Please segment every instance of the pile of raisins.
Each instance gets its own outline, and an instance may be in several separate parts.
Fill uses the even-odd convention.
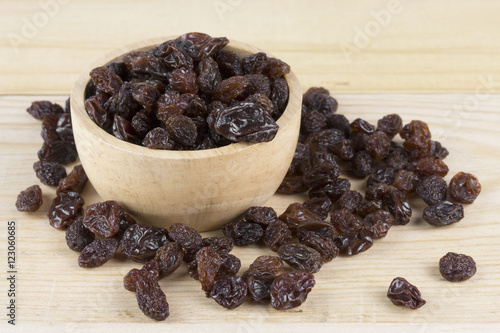
[[[375,126],[360,118],[350,123],[345,116],[336,113],[338,103],[324,88],[310,88],[304,96],[299,140],[293,160],[278,192],[286,194],[307,192],[309,198],[304,203],[293,203],[279,216],[272,207],[250,207],[243,216],[221,227],[224,236],[205,238],[191,227],[178,223],[167,228],[140,224],[115,201],[105,201],[86,206],[81,194],[88,180],[83,167],[77,164],[67,176],[64,166],[77,158],[72,132],[68,99],[66,109],[47,101],[34,102],[27,111],[42,122],[43,146],[34,165],[35,171],[42,184],[58,187],[47,214],[50,225],[66,232],[66,243],[71,250],[79,252],[78,265],[85,268],[101,266],[119,253],[144,266],[132,269],[123,279],[124,288],[135,293],[139,308],[150,318],[160,321],[169,317],[169,305],[159,283],[184,263],[190,276],[199,281],[204,294],[226,309],[234,309],[247,300],[269,304],[278,311],[301,306],[315,285],[314,274],[339,255],[352,256],[370,249],[376,239],[386,236],[391,226],[408,224],[412,213],[408,198],[417,195],[428,205],[423,211],[423,219],[433,226],[443,226],[458,222],[464,217],[463,204],[473,203],[482,189],[475,175],[461,172],[455,175],[448,185],[443,178],[449,172],[444,160],[449,152],[438,142],[432,140],[427,124],[417,119],[405,125],[395,113],[384,117]],[[95,94],[86,101],[90,116],[101,126],[128,141],[139,143],[140,136],[147,147],[163,149],[204,149],[228,143],[243,140],[258,143],[269,137],[269,125],[259,121],[250,124],[253,130],[231,125],[231,119],[241,112],[255,121],[265,109],[273,123],[286,105],[287,88],[284,79],[286,64],[260,53],[243,58],[223,49],[228,40],[200,34],[187,34],[147,52],[128,54],[123,62],[101,67],[91,73]],[[456,282],[467,280],[476,273],[476,262],[467,255],[450,252],[439,260],[439,271],[446,280]],[[416,309],[425,304],[418,289],[401,276],[390,283],[387,296],[394,304]],[[234,246],[246,246],[251,244],[264,245],[277,254],[260,256],[240,276],[241,261],[231,253]],[[43,203],[41,187],[35,184],[19,194],[16,204],[18,211],[36,211]],[[350,180],[340,177],[342,169],[355,178],[368,178],[365,195],[352,189]],[[394,140],[398,133],[403,144]],[[200,128],[206,128],[200,138]]]
[[[229,41],[224,37],[214,38],[202,33],[188,33],[173,40],[169,40],[148,51],[135,51],[124,55],[122,61],[95,68],[90,73],[91,80],[87,86],[85,106],[90,118],[99,126],[109,133],[122,140],[154,149],[179,150],[198,150],[215,148],[242,141],[255,143],[271,141],[279,130],[276,121],[287,107],[289,91],[285,76],[291,71],[289,65],[262,52],[241,57],[236,53],[225,48]]]

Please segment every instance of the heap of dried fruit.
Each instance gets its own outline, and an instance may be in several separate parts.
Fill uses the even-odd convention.
[[[242,57],[236,53],[225,48],[229,41],[226,37],[214,38],[202,33],[188,33],[173,40],[169,40],[148,51],[134,51],[123,56],[123,60],[93,69],[90,73],[91,81],[87,89],[85,107],[91,119],[100,127],[122,140],[155,149],[194,150],[215,148],[235,142],[264,142],[272,140],[278,131],[276,122],[287,106],[289,91],[284,75],[290,73],[290,67],[280,60],[268,57],[261,52]]]

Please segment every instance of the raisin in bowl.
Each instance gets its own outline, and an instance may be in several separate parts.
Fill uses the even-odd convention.
[[[100,127],[90,118],[85,106],[85,99],[89,96],[90,74],[92,69],[122,60],[125,54],[135,51],[148,51],[175,36],[142,41],[111,52],[98,60],[82,71],[74,85],[71,94],[71,114],[76,145],[80,159],[92,184],[103,200],[117,200],[141,222],[165,226],[175,223],[184,223],[200,231],[216,229],[239,215],[251,206],[264,204],[275,192],[285,175],[293,157],[299,132],[302,94],[299,82],[293,72],[284,75],[289,93],[288,102],[282,114],[275,122],[280,127],[271,141],[258,143],[238,142],[215,148],[199,150],[170,150],[154,149],[121,140]],[[242,57],[262,51],[245,43],[230,41],[225,50],[233,51]]]

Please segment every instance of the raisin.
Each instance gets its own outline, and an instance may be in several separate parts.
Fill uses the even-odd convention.
[[[256,223],[260,225],[265,228],[273,222],[277,221],[278,219],[276,212],[272,207],[265,207],[253,206],[248,209],[245,213],[245,220],[252,223]]]
[[[357,153],[356,153],[351,162],[351,173],[356,177],[363,178],[367,176],[371,173],[372,169],[373,160],[371,156],[365,151],[361,151]]]
[[[137,134],[134,128],[128,120],[116,114],[113,121],[112,130],[113,135],[119,139],[128,142],[135,143],[139,143],[140,139]]]
[[[57,126],[59,118],[62,114],[48,114],[48,115],[44,117],[42,122],[41,129],[41,135],[44,141],[46,142],[57,141],[62,140],[57,132]]]
[[[128,73],[129,75],[127,68],[123,62],[111,62],[113,63],[109,63],[106,67],[107,67],[113,71],[116,74],[123,80],[126,80],[128,77]]]
[[[169,93],[166,93],[159,98],[157,102],[157,107],[156,116],[161,122],[166,123],[170,117],[180,115],[182,115],[186,113],[189,106],[186,100],[181,98],[179,94],[175,93]]]
[[[385,133],[389,138],[389,139],[393,139],[395,135],[399,133],[403,126],[403,124],[402,120],[400,116],[396,114],[391,114],[385,116],[378,121],[377,126],[377,131],[381,131]]]
[[[418,120],[414,120],[407,124],[401,129],[399,133],[402,138],[406,140],[413,136],[420,135],[425,136],[423,137],[431,138],[431,134],[429,130],[428,126],[425,122]]]
[[[235,99],[243,93],[249,84],[249,80],[243,76],[233,76],[218,83],[215,88],[213,92],[213,98],[224,103],[228,103]]]
[[[420,181],[420,177],[416,174],[414,172],[401,169],[396,174],[392,185],[401,191],[406,195],[410,195],[415,192],[418,187]]]
[[[458,222],[462,220],[464,216],[464,210],[462,205],[458,203],[454,203],[447,201],[442,201],[442,202],[426,207],[423,212],[423,219],[430,224],[434,226],[443,226]]]
[[[252,275],[246,280],[248,287],[248,294],[254,301],[259,302],[266,302],[270,301],[270,293],[272,284],[276,276],[272,275],[257,277]]]
[[[191,42],[191,45],[185,49],[188,54],[196,61],[198,61],[206,57],[212,56],[224,48],[229,42],[228,38],[222,37],[213,38],[205,33],[192,32],[181,36],[176,39],[182,42]]]
[[[303,115],[301,121],[301,133],[307,135],[311,133],[326,129],[327,127],[327,120],[324,114],[320,113],[319,111],[313,110],[308,110]]]
[[[477,178],[473,175],[469,173],[459,172],[450,180],[448,191],[452,200],[464,204],[469,204],[473,203],[481,191],[481,186]]]
[[[388,166],[397,170],[406,168],[408,166],[409,162],[409,156],[407,152],[402,148],[397,148],[399,149],[395,149],[391,152],[389,154],[386,158],[385,161]]]
[[[282,260],[292,267],[297,270],[303,271],[311,273],[315,273],[319,271],[324,262],[321,258],[321,256],[317,251],[312,248],[302,244],[285,244],[278,249],[278,254]]]
[[[471,278],[476,272],[476,264],[473,258],[464,254],[460,254],[452,252],[449,252],[439,260],[439,270],[442,276],[447,280],[453,282],[459,282],[467,280]]]
[[[264,233],[263,228],[259,224],[255,223],[248,222],[244,220],[237,220],[232,222],[225,224],[222,228],[224,235],[233,239],[235,245],[239,246],[243,246],[255,243],[259,241],[263,237]]]
[[[41,188],[37,185],[29,186],[26,190],[20,192],[17,198],[16,203],[16,207],[18,211],[22,211],[33,212],[37,210],[41,207],[43,203],[42,192]]]
[[[368,200],[370,201],[365,201],[360,204],[358,210],[357,214],[361,217],[363,217],[363,218],[372,213],[383,208],[383,204],[381,200]]]
[[[199,75],[197,79],[197,83],[201,91],[206,94],[213,94],[217,85],[222,81],[222,77],[217,64],[211,57],[206,57],[199,63],[198,67]]]
[[[103,105],[110,115],[118,115],[124,118],[129,121],[132,119],[136,112],[138,112],[143,109],[142,105],[137,102],[133,97],[134,89],[134,85],[129,82],[125,82],[120,89],[117,94],[112,95],[110,99]]]
[[[270,293],[271,299],[271,304],[274,309],[281,310],[289,309],[300,306],[304,302],[305,302],[309,293],[315,285],[315,280],[313,274],[305,272],[295,272],[293,273],[289,273],[283,274],[275,278],[272,284]]]
[[[202,241],[202,247],[209,246],[210,246],[215,249],[214,250],[221,255],[227,254],[228,253],[232,250],[234,246],[234,242],[232,238],[224,236],[225,237],[213,237],[203,238]]]
[[[343,132],[346,138],[350,137],[351,129],[350,124],[348,120],[344,115],[338,114],[328,114],[328,112],[326,116],[328,128],[331,128],[339,130]]]
[[[222,262],[221,266],[219,268],[215,277],[216,280],[219,279],[227,277],[236,275],[239,271],[241,267],[241,261],[235,256],[231,254],[221,254],[221,258]]]
[[[436,141],[431,141],[431,152],[430,150],[431,157],[435,158],[436,159],[441,159],[441,160],[445,158],[449,155],[449,151],[444,147],[442,146],[440,142]]]
[[[329,147],[329,151],[331,152],[345,161],[349,161],[352,160],[355,155],[355,151],[353,142],[349,139],[345,139],[336,143]]]
[[[88,179],[82,165],[76,165],[67,177],[63,178],[59,183],[56,194],[59,194],[65,191],[70,191],[80,193],[82,192],[88,180]]]
[[[198,275],[200,281],[202,286],[202,290],[208,293],[212,290],[215,282],[215,277],[218,271],[222,264],[222,260],[219,255],[212,247],[208,246],[209,247],[204,247],[199,250],[196,255],[196,260]]]
[[[241,65],[242,60],[234,51],[221,50],[216,54],[215,59],[219,67],[221,73],[224,78],[235,76],[239,76],[243,75],[242,64]]]
[[[65,168],[60,164],[56,162],[50,162],[38,161],[33,164],[33,169],[35,170],[37,178],[42,182],[40,183],[50,186],[58,186],[60,180],[67,176]]]
[[[202,236],[194,229],[186,225],[180,223],[176,223],[171,225],[168,230],[168,236],[186,250],[199,250],[202,246]]]
[[[409,223],[412,215],[412,210],[406,197],[404,193],[398,189],[392,186],[388,186],[388,190],[383,200],[384,204],[387,208],[389,212],[393,215],[395,220],[394,223],[396,225],[405,225]]]
[[[274,108],[272,101],[265,95],[260,93],[255,93],[245,98],[245,102],[253,103],[259,105],[266,110],[269,115],[272,116]]]
[[[115,201],[104,201],[106,202],[101,202],[90,205],[85,209],[85,218],[82,220],[85,227],[100,237],[106,238],[114,236],[120,229],[120,222],[123,218],[125,213],[123,209],[119,203]]]
[[[84,103],[87,112],[92,121],[105,130],[107,130],[111,127],[112,123],[112,119],[113,119],[111,115],[107,113],[103,106],[103,103],[99,99],[97,94],[86,99]]]
[[[161,95],[165,89],[164,83],[156,80],[149,80],[147,81],[139,82],[133,85],[132,96],[136,102],[141,105],[149,112],[153,111],[156,105],[156,101]]]
[[[169,242],[167,231],[161,227],[141,225],[139,224],[133,224],[123,234],[120,245],[121,245],[121,252],[135,261],[140,262],[146,262],[154,258],[158,249]]]
[[[345,192],[349,190],[351,186],[351,182],[347,179],[343,178],[338,178],[330,183],[317,188],[311,189],[309,192],[309,198],[322,197],[328,197],[333,203],[337,201]]]
[[[67,229],[66,234],[66,242],[69,248],[74,251],[80,252],[88,245],[94,241],[95,237],[93,233],[86,228],[81,221],[76,221]]]
[[[290,72],[290,66],[284,62],[278,59],[274,58],[267,58],[267,65],[262,72],[272,80],[276,80]],[[243,62],[243,68],[245,64]]]
[[[336,210],[331,213],[331,223],[338,233],[343,233],[349,231],[359,232],[364,229],[364,225],[361,218],[345,208],[340,209]]]
[[[309,109],[315,110],[320,112],[326,115],[330,115],[336,112],[338,104],[335,98],[331,97],[329,91],[323,88],[312,87],[307,90],[303,97],[303,104]],[[329,126],[335,128],[335,126]]]
[[[318,233],[311,231],[307,231],[300,234],[300,243],[313,249],[317,251],[320,255],[323,262],[328,262],[332,260],[339,254],[339,250],[335,244],[334,245],[333,239],[329,238],[323,236]]]
[[[277,193],[282,194],[294,194],[301,193],[306,191],[310,188],[309,187],[303,183],[303,176],[301,175],[294,175],[290,176],[285,176],[285,177],[277,190]]]
[[[267,57],[265,53],[261,52],[253,54],[247,56],[242,59],[242,67],[245,74],[257,74],[262,73],[262,71],[266,68],[267,64]]]
[[[271,91],[271,100],[274,106],[274,110],[273,115],[276,119],[284,112],[288,103],[289,95],[289,88],[287,82],[284,78],[280,78],[275,80],[272,84]]]
[[[148,74],[156,78],[160,79],[167,79],[167,75],[168,71],[164,63],[161,59],[156,57],[152,54],[147,52],[141,51],[137,51],[126,54],[123,61],[130,73],[136,77],[140,77],[144,74]]]
[[[340,174],[340,168],[339,166],[331,154],[325,153],[314,153],[310,160],[310,164],[304,171],[303,177],[303,181],[308,187],[315,188],[321,186],[321,185],[333,182]]]
[[[118,239],[121,241],[126,230],[131,226],[138,223],[136,221],[132,216],[128,215],[130,214],[125,213],[122,218],[119,224],[119,230],[117,234],[115,234],[114,238]]]
[[[330,199],[326,197],[319,197],[317,198],[313,198],[306,200],[303,204],[308,210],[317,215],[323,220],[326,219],[331,209],[332,205],[332,203]]]
[[[411,284],[405,279],[401,277],[396,277],[391,283],[387,292],[387,296],[393,304],[400,306],[405,306],[411,309],[416,309],[421,307],[427,302],[421,298],[421,294],[417,287]]]
[[[289,243],[292,237],[292,234],[288,227],[284,222],[277,220],[268,225],[265,231],[263,238],[264,242],[271,250],[276,252],[283,245]]]
[[[135,285],[136,289],[136,296],[139,307],[145,315],[152,319],[159,321],[165,320],[169,315],[169,306],[166,297],[159,284],[157,279],[153,278],[148,278],[152,274],[141,274]]]
[[[345,255],[355,255],[359,253],[363,252],[369,249],[373,245],[373,241],[370,234],[367,230],[363,230],[359,232],[353,231],[349,231],[342,233],[334,238],[334,243],[339,249],[339,253]]]
[[[164,245],[157,250],[154,260],[158,262],[159,266],[159,277],[162,278],[172,273],[181,265],[184,253],[184,251],[180,245],[175,242],[171,242]]]
[[[85,247],[80,254],[78,261],[79,267],[90,268],[101,266],[112,258],[118,249],[119,243],[116,239],[112,238],[108,238],[104,239],[97,239]]]
[[[262,96],[260,99],[260,103],[263,107],[265,104],[265,109],[269,111],[271,115],[274,115],[274,107],[273,103],[270,98],[272,89],[270,80],[264,75],[260,74],[249,74],[244,76],[249,82],[244,91],[240,97],[247,96],[245,100],[254,95],[258,95]]]
[[[57,124],[56,131],[60,139],[64,141],[74,142],[74,138],[71,120],[71,115],[66,113],[63,113],[58,119]]]
[[[309,211],[303,204],[297,203],[291,203],[287,208],[283,214],[279,216],[279,220],[285,222],[289,228],[293,232],[291,233],[296,233],[297,229],[302,222],[309,221],[316,221],[321,220],[317,215]]]
[[[283,268],[283,263],[280,257],[274,256],[258,256],[250,266],[248,270],[242,275],[242,278],[246,279],[251,276],[256,276],[254,277],[260,278],[271,275],[277,275]]]
[[[167,77],[172,88],[182,94],[185,93],[189,93],[196,94],[198,91],[198,86],[196,82],[196,73],[191,69],[187,69],[182,67],[172,71],[167,74]]]
[[[134,115],[134,116],[131,121],[131,124],[138,136],[143,137],[150,131],[154,128],[155,125],[154,122],[150,116],[144,112],[139,112]]]
[[[63,108],[59,105],[48,101],[36,101],[31,104],[31,105],[27,110],[28,113],[34,118],[39,120],[43,120],[45,116],[49,115],[50,114],[60,114],[64,112]]]
[[[308,135],[306,142],[313,150],[317,151],[321,151],[333,153],[338,151],[338,147],[339,143],[343,141],[345,137],[342,131],[335,129],[324,129],[312,133]]]
[[[377,160],[381,160],[385,158],[389,154],[391,142],[389,137],[383,132],[378,131],[368,136],[365,142],[365,147],[366,151],[373,159]]]
[[[369,214],[363,219],[363,223],[371,238],[374,239],[385,237],[387,233],[391,227],[394,223],[394,218],[389,212],[382,210],[378,210]]]
[[[76,149],[75,144],[71,142],[65,141],[52,141],[50,142],[44,142],[41,149],[38,152],[38,157],[40,161],[45,162],[56,162],[64,165],[75,161],[78,155]]]
[[[214,299],[218,304],[228,309],[233,309],[237,307],[243,303],[247,294],[248,290],[247,283],[241,278],[237,276],[230,276],[216,281],[210,294],[210,297]]]
[[[146,262],[140,270],[135,268],[129,271],[123,278],[124,288],[129,291],[136,292],[136,285],[138,281],[142,278],[144,278],[158,281],[160,277],[159,276],[160,264],[155,260],[151,260]]]
[[[50,207],[47,215],[49,219],[50,225],[57,229],[61,229],[65,230],[74,222],[83,220],[83,206],[85,202],[83,198],[79,194],[75,192],[62,192],[55,198],[54,198]]]
[[[429,205],[433,205],[446,200],[447,194],[447,185],[445,180],[436,175],[432,175],[423,179],[416,187],[416,191],[420,198],[422,198],[425,203]]]
[[[338,207],[341,209],[345,209],[353,213],[357,213],[359,205],[360,205],[363,200],[363,198],[362,194],[357,191],[351,190],[344,192],[344,193],[339,199],[337,202]]]
[[[181,115],[177,115],[175,116],[169,117],[167,121],[165,122],[165,126],[171,137],[175,142],[183,146],[187,147],[191,147],[195,145],[197,134],[197,128],[195,124],[191,118]]]
[[[332,224],[324,221],[308,221],[301,223],[297,229],[297,234],[300,239],[306,234],[310,231],[314,232],[326,238],[332,239],[336,233],[335,229]]]
[[[165,128],[157,127],[147,133],[142,143],[145,146],[152,149],[162,149],[169,150],[173,148],[175,144],[170,134]]]
[[[374,184],[377,183],[382,183],[390,185],[394,182],[396,174],[396,170],[394,168],[388,167],[384,167],[386,168],[381,168],[376,170],[370,174],[369,178],[367,180],[367,187],[369,187]]]
[[[102,66],[95,68],[90,72],[90,76],[92,81],[98,90],[111,94],[117,93],[123,83],[122,79],[114,72],[110,68]]]

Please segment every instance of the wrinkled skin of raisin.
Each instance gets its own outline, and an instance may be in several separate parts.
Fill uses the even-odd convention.
[[[278,249],[278,254],[282,260],[295,269],[301,271],[312,273],[318,272],[324,263],[320,255],[317,251],[312,248],[302,244],[285,244]]]
[[[198,131],[196,125],[191,118],[180,115],[170,117],[165,123],[165,126],[170,135],[175,142],[183,146],[187,147],[191,147],[195,145]]]
[[[248,290],[247,284],[241,277],[235,276],[231,276],[216,281],[210,294],[210,297],[214,299],[218,304],[228,309],[233,309],[237,307],[242,304],[245,300]]]
[[[431,153],[432,144],[431,139],[423,135],[414,135],[404,141],[403,145],[404,149],[408,152],[411,160],[417,160],[423,158],[430,157]]]
[[[421,294],[417,287],[411,284],[405,279],[401,277],[396,277],[391,283],[387,292],[387,296],[393,304],[400,306],[405,306],[411,309],[417,309],[425,305],[426,301],[422,299]]]
[[[178,37],[178,41],[185,42],[190,42],[190,45],[187,43],[181,48],[185,50],[196,62],[206,57],[212,56],[224,48],[229,42],[228,38],[222,37],[218,37],[214,38],[206,34],[197,32],[191,32]]]
[[[423,219],[430,224],[434,226],[443,226],[451,224],[456,223],[462,220],[464,216],[464,210],[462,205],[458,203],[454,203],[447,201],[442,201],[442,202],[426,207],[423,212]]]
[[[342,208],[332,212],[331,217],[331,223],[338,233],[343,233],[349,231],[354,232],[358,232],[364,229],[365,227],[360,217],[354,214],[350,211],[346,209]]]
[[[326,238],[333,239],[336,233],[336,231],[332,224],[324,221],[308,221],[301,223],[297,229],[297,233],[299,240],[306,234],[310,231],[314,232]]]
[[[287,175],[285,177],[277,190],[277,193],[282,194],[288,194],[286,195],[301,193],[307,191],[310,187],[303,183],[303,176],[301,175]]]
[[[202,247],[209,246],[211,246],[215,251],[221,255],[227,254],[228,253],[232,250],[234,246],[234,242],[232,238],[224,236],[225,237],[213,237],[203,238],[202,241]]]
[[[160,279],[167,276],[173,272],[181,265],[184,253],[184,251],[180,245],[175,242],[171,242],[164,245],[157,250],[154,260],[158,262],[159,270],[159,275]]]
[[[67,176],[65,168],[60,164],[56,162],[50,162],[38,161],[33,164],[33,168],[35,172],[37,177],[41,182],[43,184],[50,186],[58,186],[59,182]]]
[[[241,267],[241,261],[235,256],[231,254],[222,254],[221,257],[222,263],[218,270],[216,275],[215,278],[217,280],[223,278],[232,276],[236,275],[239,271]]]
[[[226,50],[221,50],[216,54],[215,59],[219,67],[221,73],[224,78],[235,76],[239,76],[243,75],[242,64],[242,60],[235,52]]]
[[[335,237],[334,240],[335,245],[339,248],[339,253],[345,255],[355,255],[359,253],[363,252],[369,249],[373,244],[373,240],[370,236],[368,230],[363,230],[359,232],[351,231],[345,232]]]
[[[365,201],[361,203],[358,209],[358,215],[363,218],[372,213],[383,208],[383,204],[381,200],[368,200],[370,201]]]
[[[289,243],[292,238],[292,234],[288,227],[284,222],[277,220],[268,225],[265,231],[263,238],[265,245],[269,247],[271,250],[276,252],[283,245]]]
[[[44,141],[48,142],[53,141],[57,141],[62,140],[57,132],[57,126],[59,118],[62,114],[48,114],[48,115],[44,117],[42,122],[41,129],[41,135]]]
[[[60,114],[64,112],[63,108],[59,105],[48,101],[36,101],[31,104],[31,105],[27,110],[28,113],[33,116],[33,118],[40,120],[43,120],[45,116],[49,115],[50,114]]]
[[[431,157],[435,158],[436,159],[441,159],[441,160],[445,158],[449,155],[449,151],[444,147],[442,146],[440,142],[436,141],[432,141],[431,146]]]
[[[481,185],[478,180],[475,176],[469,173],[460,172],[452,178],[450,182],[448,191],[452,200],[464,204],[469,204],[473,203],[481,191]]]
[[[142,278],[150,279],[157,281],[159,280],[159,271],[160,267],[158,262],[154,260],[147,261],[140,270],[135,268],[129,271],[123,278],[124,288],[129,291],[134,292],[136,291],[136,283]]]
[[[92,121],[105,130],[108,131],[112,124],[113,119],[111,115],[107,113],[103,106],[103,102],[98,98],[98,94],[90,97],[85,100],[85,108],[88,114]]]
[[[125,231],[121,240],[121,252],[135,261],[144,263],[154,258],[158,249],[169,242],[167,231],[164,228],[152,226],[148,226],[137,224],[133,224]]]
[[[119,139],[124,141],[134,143],[136,144],[140,142],[140,139],[136,132],[134,128],[128,120],[116,114],[113,121],[112,130],[113,135]]]
[[[85,247],[94,241],[95,235],[85,227],[81,221],[76,221],[67,229],[66,234],[66,240],[68,247],[72,250],[77,252],[81,252]]]
[[[198,91],[198,86],[196,80],[197,79],[196,74],[192,69],[180,68],[172,71],[167,74],[168,79],[170,84],[173,89],[181,93],[181,94],[185,93],[189,93],[196,94]]]
[[[228,103],[240,96],[246,89],[249,84],[249,80],[243,76],[233,76],[218,83],[215,88],[213,92],[213,98],[224,103]]]
[[[197,83],[201,91],[206,94],[213,94],[214,91],[217,85],[222,81],[222,77],[217,64],[212,58],[208,57],[201,60],[198,66],[199,75],[197,79]]]
[[[79,267],[90,268],[101,266],[112,258],[118,249],[119,243],[116,239],[112,238],[108,238],[104,239],[97,239],[85,247],[80,254],[78,261]]]
[[[202,247],[202,236],[194,229],[190,227],[180,223],[176,223],[171,225],[168,230],[168,236],[186,250],[192,250],[196,249],[197,250]]]
[[[68,228],[74,222],[83,220],[83,206],[85,202],[83,198],[79,194],[75,192],[62,192],[55,198],[54,198],[50,207],[47,215],[49,219],[50,224],[55,228],[64,230]]]
[[[102,66],[104,67],[98,67],[93,69],[90,73],[91,79],[98,90],[111,94],[117,93],[123,83],[122,79],[114,72],[110,68]]]
[[[449,170],[448,166],[444,162],[440,160],[429,157],[418,160],[411,164],[410,168],[418,174],[424,177],[430,175],[436,175],[442,178],[446,176]]]
[[[313,249],[317,251],[320,255],[323,262],[328,262],[332,260],[339,254],[339,250],[335,244],[334,245],[333,239],[329,238],[323,236],[318,233],[311,231],[307,231],[299,235],[300,243]]]
[[[140,308],[146,316],[157,321],[164,321],[169,315],[169,306],[166,297],[159,284],[157,279],[149,278],[149,274],[141,274],[135,285],[136,289],[136,297]]]
[[[196,260],[198,275],[198,277],[202,286],[202,290],[208,293],[211,291],[214,286],[215,281],[215,277],[218,271],[222,264],[222,260],[220,256],[213,248],[209,246],[210,247],[204,247],[197,252],[196,256]]]
[[[147,133],[142,143],[145,146],[152,149],[160,149],[169,150],[173,148],[175,144],[170,134],[165,128],[157,127]]]
[[[305,272],[296,272],[292,273],[288,273],[280,275],[273,281],[270,294],[271,296],[271,304],[274,309],[283,310],[294,308],[299,306],[304,302],[305,302],[309,293],[315,285],[315,280],[313,274]]]
[[[334,180],[334,181],[330,183],[317,188],[311,189],[308,194],[309,198],[322,197],[327,197],[334,203],[347,191],[351,188],[351,184],[349,180],[344,178],[339,178]]]
[[[327,121],[326,116],[318,111],[314,110],[308,110],[302,115],[301,124],[301,133],[307,135],[311,133],[326,129],[327,127]]]
[[[148,132],[152,130],[156,124],[151,115],[152,114],[147,114],[144,112],[139,112],[134,115],[134,116],[131,121],[131,124],[135,131],[139,137],[144,138]],[[155,103],[156,105],[156,100]]]
[[[38,152],[38,157],[40,161],[45,162],[56,162],[64,165],[75,161],[78,155],[76,149],[75,144],[71,142],[65,141],[52,141],[50,142],[44,142],[41,149]]]
[[[407,152],[402,148],[398,148],[391,151],[387,157],[386,157],[385,161],[388,166],[398,170],[406,168],[409,163],[409,156]]]
[[[246,279],[251,276],[254,276],[258,278],[262,278],[271,275],[276,275],[284,268],[283,263],[280,257],[274,256],[258,256],[254,261],[249,268],[242,276],[243,279]]]
[[[403,124],[402,120],[400,116],[396,114],[391,114],[385,116],[378,121],[377,126],[377,131],[381,131],[385,133],[389,138],[389,139],[393,139],[395,135],[399,133],[403,126]]]
[[[285,110],[288,103],[289,95],[289,88],[287,83],[284,78],[279,78],[274,81],[271,88],[271,100],[274,106],[273,116],[276,120]]]
[[[25,190],[20,192],[17,198],[16,203],[16,207],[18,211],[33,212],[37,210],[42,206],[43,202],[42,191],[38,185],[34,185],[29,187]]]
[[[82,192],[88,180],[88,178],[84,170],[82,165],[76,165],[67,177],[63,178],[59,183],[56,193],[59,194],[65,191],[70,191],[80,193]]]
[[[115,201],[108,201],[104,202],[101,202],[90,205],[85,209],[85,216],[83,220],[85,227],[100,237],[106,238],[114,236],[120,230],[120,223],[124,216],[125,212],[119,203]]]
[[[364,225],[370,236],[373,239],[381,238],[386,236],[389,230],[394,223],[394,218],[389,212],[382,210],[378,210],[374,212],[367,215],[363,220]]]
[[[252,103],[259,105],[264,108],[267,112],[268,114],[272,116],[274,108],[274,107],[271,100],[265,95],[261,93],[254,93],[248,97],[243,101],[247,102]]]
[[[72,126],[71,119],[71,115],[67,113],[61,114],[58,120],[57,123],[56,131],[59,136],[60,139],[64,141],[74,142],[74,139]]]
[[[248,294],[254,301],[259,302],[270,302],[270,293],[272,284],[276,276],[272,275],[257,277],[252,275],[246,280],[248,287]]]
[[[399,133],[401,137],[405,140],[406,140],[413,136],[420,135],[424,136],[428,138],[431,138],[431,134],[427,124],[425,122],[418,120],[414,120],[407,124],[401,129]]]
[[[308,210],[317,215],[323,220],[326,219],[332,207],[332,203],[330,199],[326,197],[322,197],[324,198],[314,198],[306,200],[303,204]]]
[[[420,177],[414,172],[401,169],[396,174],[392,185],[401,191],[408,196],[415,192],[420,181]]]
[[[416,188],[416,192],[419,196],[425,203],[429,205],[433,205],[446,200],[447,194],[447,185],[445,180],[436,175],[432,175],[425,178],[418,184]]]
[[[354,176],[359,178],[363,178],[367,176],[371,173],[372,169],[373,160],[371,156],[365,151],[359,151],[353,158],[351,162],[351,172]]]
[[[303,204],[297,203],[291,203],[287,208],[283,214],[279,216],[279,220],[285,222],[291,231],[295,233],[300,224],[307,221],[316,221],[321,220],[319,216],[309,211]]]
[[[278,217],[275,210],[271,207],[265,207],[253,206],[248,209],[245,213],[245,220],[252,223],[256,223],[260,225],[265,228],[273,222],[277,221]]]
[[[363,200],[363,197],[361,193],[357,191],[351,190],[350,191],[346,191],[339,199],[337,202],[337,206],[341,209],[345,209],[353,213],[357,213],[359,205],[360,205]]]
[[[467,280],[471,278],[476,272],[476,264],[473,258],[464,254],[460,254],[452,252],[449,252],[439,260],[439,270],[441,275],[447,280],[453,282],[459,282]]]
[[[393,186],[389,186],[387,194],[383,200],[384,204],[387,208],[389,212],[393,215],[395,220],[393,224],[400,225],[404,225],[408,224],[412,215],[412,210],[405,194],[401,191]]]
[[[396,174],[396,170],[394,168],[388,167],[384,167],[386,168],[382,168],[378,169],[371,173],[371,174],[367,180],[367,185],[368,187],[376,183],[382,183],[390,185],[394,182]]]
[[[243,246],[256,243],[262,238],[264,234],[264,230],[259,224],[255,223],[251,223],[244,220],[238,220],[226,224],[221,228],[225,236],[232,238],[234,240],[234,244],[238,246]]]
[[[365,142],[365,147],[366,151],[373,159],[377,160],[381,160],[385,158],[389,154],[390,150],[391,142],[389,137],[383,132],[378,131],[368,136]]]

